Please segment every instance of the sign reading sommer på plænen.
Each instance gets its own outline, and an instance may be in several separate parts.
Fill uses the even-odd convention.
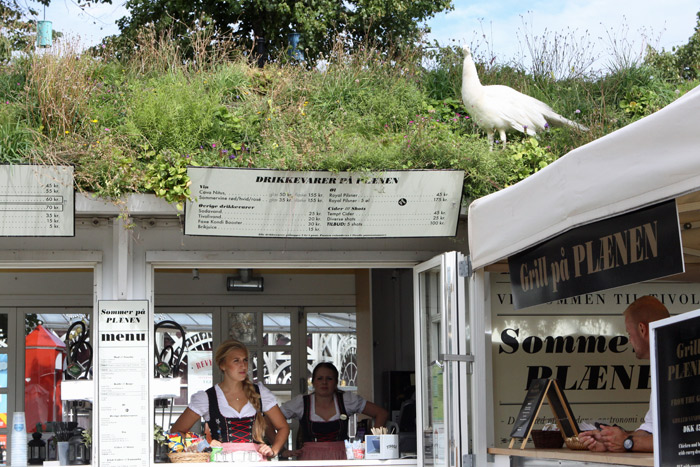
[[[191,182],[192,202],[187,202],[185,216],[185,235],[261,237],[330,238],[405,237],[436,237],[455,236],[457,227],[464,175],[463,171],[396,171],[365,174],[321,172],[297,172],[251,169],[211,168],[189,167],[188,172]]]
[[[48,236],[53,237],[74,236],[74,206],[73,167],[66,166],[4,165],[0,165],[0,236]]]
[[[648,409],[652,381],[649,362],[636,359],[625,328],[622,312],[638,298],[647,295],[655,295],[668,309],[672,316],[700,308],[700,283],[661,281],[650,281],[569,298],[516,311],[513,307],[513,296],[508,274],[492,273],[490,279],[491,320],[494,400],[494,437],[496,445],[507,446],[521,403],[533,381],[539,378],[556,378],[564,391],[578,421],[585,420],[616,424],[627,430],[636,430],[641,424]],[[535,429],[541,429],[544,424],[555,423],[551,409],[545,407],[535,420]]]
[[[98,301],[98,334],[99,358],[98,373],[99,379],[98,399],[99,453],[100,465],[104,467],[141,466],[149,466],[149,447],[151,443],[151,432],[148,421],[149,406],[148,399],[148,383],[152,366],[149,350],[148,301],[142,300]]]

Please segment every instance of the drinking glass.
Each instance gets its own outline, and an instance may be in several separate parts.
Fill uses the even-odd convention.
[[[357,432],[357,414],[354,414],[349,417],[348,422],[348,435],[351,440],[354,440]]]

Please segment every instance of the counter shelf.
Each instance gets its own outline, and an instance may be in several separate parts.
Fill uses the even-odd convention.
[[[223,466],[250,467],[280,467],[284,466],[295,467],[323,467],[327,466],[332,467],[364,467],[417,466],[417,459],[387,459],[385,460],[324,460],[302,461],[281,461],[259,462],[225,462],[203,463],[187,463],[182,465],[193,466],[193,467],[202,466],[210,466],[214,465]],[[167,463],[150,463],[152,467],[167,465]],[[49,464],[45,461],[44,465],[57,465],[57,460],[55,464]],[[90,467],[89,465],[83,467]]]
[[[548,465],[547,460],[553,461],[551,465],[561,465],[561,461],[569,461],[573,463],[586,463],[587,467],[597,464],[604,465],[619,465],[649,467],[654,467],[654,453],[627,453],[595,452],[579,450],[571,450],[567,448],[553,449],[538,449],[528,448],[524,449],[490,448],[486,451],[493,456],[510,456],[509,465],[513,467],[526,467],[532,465]]]
[[[386,460],[329,460],[287,461],[255,462],[246,463],[242,462],[225,462],[203,463],[188,463],[189,466],[208,466],[217,465],[221,466],[252,467],[256,466],[273,467],[287,466],[292,467],[323,467],[327,466],[332,467],[353,467],[357,466],[366,467],[372,467],[379,466],[383,467],[392,466],[417,466],[417,459],[388,459]],[[151,464],[156,466],[161,464]]]

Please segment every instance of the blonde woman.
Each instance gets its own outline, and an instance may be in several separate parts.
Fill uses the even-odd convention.
[[[221,441],[225,452],[238,451],[258,451],[263,458],[275,457],[288,439],[289,427],[277,403],[275,396],[260,383],[254,384],[249,377],[249,352],[244,344],[235,340],[226,340],[215,351],[215,362],[223,374],[223,381],[205,391],[199,391],[192,396],[189,405],[171,428],[172,432],[188,432],[201,416],[207,423],[213,440]],[[263,440],[266,426],[265,417],[270,421],[276,432],[272,445],[265,444]]]

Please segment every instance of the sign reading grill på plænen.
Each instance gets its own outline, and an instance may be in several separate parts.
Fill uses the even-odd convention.
[[[521,308],[670,275],[683,272],[684,266],[679,224],[675,201],[673,200],[573,229],[523,252],[510,257],[508,261],[515,309]]]
[[[192,201],[186,204],[185,221],[185,235],[252,237],[325,238],[422,237],[450,237],[456,234],[464,176],[464,171],[392,171],[369,174],[339,173],[317,171],[301,172],[249,169],[189,167],[188,172],[191,182]]]

